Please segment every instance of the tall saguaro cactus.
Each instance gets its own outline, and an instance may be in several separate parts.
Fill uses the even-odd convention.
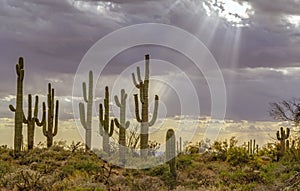
[[[110,138],[113,134],[114,128],[114,121],[112,118],[111,122],[109,118],[109,90],[107,86],[105,88],[104,108],[105,112],[103,114],[103,105],[101,104],[99,104],[99,130],[100,134],[103,138],[103,151],[109,154],[110,153],[109,136]],[[110,125],[109,126],[109,121],[110,123]]]
[[[30,150],[33,148],[34,142],[34,138],[35,124],[37,124],[39,126],[43,126],[45,123],[46,111],[46,107],[44,101],[43,104],[43,110],[42,119],[40,122],[38,119],[38,96],[35,97],[35,101],[34,112],[32,116],[32,97],[30,93],[28,96],[28,114],[26,119],[24,115],[23,121],[26,125],[27,123],[27,134],[28,150]]]
[[[119,129],[119,161],[123,164],[125,164],[126,160],[125,158],[126,140],[126,129],[129,127],[130,123],[128,120],[126,123],[126,104],[127,94],[126,94],[124,89],[122,89],[121,92],[121,97],[119,101],[119,98],[116,96],[114,97],[116,105],[120,108],[120,123],[116,117],[114,120],[116,125]]]
[[[15,125],[14,144],[14,150],[17,152],[21,151],[23,135],[22,136],[23,122],[23,114],[24,116],[23,109],[23,90],[24,70],[24,61],[22,57],[20,57],[18,63],[17,65],[16,63],[17,82],[17,90],[16,103],[16,107],[9,105],[10,110],[13,112],[15,112]]]
[[[175,140],[175,133],[173,129],[169,129],[167,132],[166,137],[166,152],[165,150],[166,156],[166,160],[169,165],[171,175],[173,176],[174,182],[175,182],[177,174],[176,173],[176,161],[175,156],[176,158]],[[172,184],[172,188],[174,185],[175,184]]]
[[[87,91],[86,84],[84,81],[82,85],[83,92],[83,96],[84,100],[87,104],[87,112],[85,115],[85,108],[83,103],[79,103],[80,119],[81,123],[84,128],[86,132],[85,136],[86,146],[86,150],[92,149],[91,148],[91,144],[92,120],[92,116],[93,98],[93,73],[91,70],[89,73],[89,81],[88,94]]]
[[[280,154],[283,155],[286,149],[286,141],[289,137],[290,133],[290,129],[288,128],[286,128],[286,133],[283,128],[282,126],[280,129],[280,133],[278,130],[277,133],[277,138],[280,142]]]
[[[48,148],[52,146],[53,142],[53,137],[57,135],[58,129],[58,118],[59,102],[60,101],[56,100],[56,106],[54,103],[54,90],[51,86],[51,83],[49,83],[48,86],[47,105],[48,109],[47,117],[47,121],[43,126],[43,133],[47,138],[47,146]],[[55,108],[55,113],[54,110],[54,106]]]
[[[138,100],[138,94],[134,94],[135,106],[135,110],[136,118],[139,123],[141,123],[141,132],[140,141],[141,157],[146,158],[148,154],[148,143],[149,137],[148,133],[149,129],[150,126],[154,125],[155,122],[157,118],[158,104],[159,97],[155,94],[155,103],[153,115],[151,120],[149,122],[149,102],[148,98],[149,84],[149,55],[145,55],[145,76],[144,80],[142,80],[139,67],[137,67],[137,73],[138,83],[136,80],[134,73],[132,73],[133,82],[135,86],[136,86],[139,90],[140,97],[139,95],[140,100]],[[141,102],[142,106],[141,116],[140,117],[139,108],[139,101]]]

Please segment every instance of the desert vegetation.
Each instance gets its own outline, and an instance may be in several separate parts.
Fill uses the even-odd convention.
[[[31,94],[28,95],[28,113],[26,118],[23,108],[23,80],[25,76],[24,58],[20,58],[16,66],[17,84],[16,107],[9,105],[10,110],[15,113],[14,138],[14,148],[9,148],[3,144],[0,148],[0,187],[4,190],[295,190],[300,189],[300,139],[287,127],[279,127],[278,131],[274,130],[274,135],[278,139],[265,145],[258,145],[254,138],[242,144],[234,137],[229,140],[216,141],[212,143],[201,141],[184,145],[180,136],[176,136],[176,132],[172,129],[168,129],[165,133],[166,146],[163,155],[156,156],[155,154],[160,145],[154,140],[149,140],[149,128],[156,123],[159,101],[159,96],[155,94],[153,116],[149,115],[150,56],[145,55],[145,75],[143,80],[139,66],[132,76],[134,86],[139,89],[139,94],[134,94],[135,114],[139,129],[138,133],[132,130],[132,125],[126,118],[126,102],[129,95],[122,89],[119,96],[114,96],[114,100],[120,111],[119,118],[110,115],[110,97],[109,86],[105,87],[103,103],[99,104],[98,110],[99,128],[98,132],[102,138],[102,149],[96,150],[92,148],[92,109],[95,104],[94,99],[93,71],[89,72],[88,88],[84,81],[82,85],[84,103],[79,103],[80,122],[85,131],[85,143],[78,142],[68,145],[64,142],[55,142],[54,137],[58,134],[59,120],[59,101],[55,99],[55,89],[48,83],[47,103],[42,103],[42,117],[38,120],[39,98],[35,96],[35,103],[33,108]],[[288,119],[298,124],[298,112],[287,106],[288,102],[282,106],[276,103],[271,104],[271,115],[282,120]],[[42,131],[46,139],[46,144],[34,144],[35,125],[42,127]],[[27,149],[23,141],[23,124],[27,124]],[[114,133],[118,134],[118,143],[116,148],[110,140]],[[285,115],[283,107],[288,108],[294,118]],[[139,146],[140,152],[134,152]],[[139,169],[129,169],[133,166]]]

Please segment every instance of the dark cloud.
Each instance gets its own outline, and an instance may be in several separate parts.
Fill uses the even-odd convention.
[[[276,0],[268,0],[238,1],[249,3],[255,12],[249,19],[250,26],[239,28],[230,25],[224,19],[220,19],[213,15],[208,18],[201,2],[192,0],[174,1],[169,0],[163,1],[154,0],[150,1],[132,0],[93,1],[55,0],[48,1],[32,0],[23,1],[11,0],[2,0],[0,4],[0,54],[1,76],[0,95],[2,107],[1,112],[9,116],[6,105],[11,102],[3,99],[15,93],[15,65],[19,56],[25,56],[25,93],[40,94],[45,94],[47,90],[47,83],[52,82],[57,94],[60,98],[65,109],[62,114],[68,119],[72,110],[68,98],[71,94],[74,76],[82,58],[90,47],[102,37],[119,28],[133,24],[148,22],[155,22],[169,24],[179,27],[197,36],[210,50],[224,72],[227,87],[228,99],[228,117],[238,119],[269,119],[266,111],[268,102],[281,98],[296,97],[299,93],[296,88],[299,77],[294,72],[284,73],[270,69],[281,69],[295,67],[299,67],[300,61],[299,29],[297,27],[297,21],[292,21],[291,16],[300,15],[300,2],[295,0],[284,1]],[[178,52],[166,48],[145,46],[141,47],[135,47],[116,56],[105,70],[105,77],[100,85],[111,83],[123,69],[138,61],[143,60],[143,55],[151,52],[151,58],[166,60],[183,69],[191,78],[201,98],[204,114],[210,114],[210,99],[209,90],[200,72],[195,70],[191,61]],[[178,98],[171,97],[170,99],[164,98],[167,105],[172,110],[172,102]],[[153,71],[162,76],[169,76],[167,71]],[[100,98],[103,90],[96,92]],[[167,112],[171,115],[177,112]],[[174,111],[178,109],[173,107]]]

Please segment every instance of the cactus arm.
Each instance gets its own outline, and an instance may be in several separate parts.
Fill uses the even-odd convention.
[[[117,96],[115,94],[114,98],[115,102],[118,107],[121,107],[121,104]]]
[[[56,136],[58,131],[58,114],[59,106],[59,102],[60,101],[56,100],[56,104],[55,115],[55,123],[53,136]]]
[[[18,64],[16,64],[16,72],[19,77],[21,75],[20,71],[21,71],[20,65]]]
[[[102,104],[99,104],[99,122],[100,120],[99,127],[99,132],[102,137],[103,135],[103,127],[104,123],[103,114],[103,108]]]
[[[83,93],[83,97],[85,102],[88,102],[87,94],[86,89],[86,84],[84,81],[82,84]]]
[[[282,127],[280,128],[281,138],[282,139],[286,138],[285,137],[285,133]]]
[[[42,119],[40,122],[38,118],[35,118],[35,120],[36,124],[40,127],[44,125],[46,122],[46,105],[44,101],[43,104],[43,110]]]
[[[32,118],[32,99],[31,94],[28,94],[28,115],[26,119],[25,115],[23,110],[23,122],[24,124],[28,124],[29,122]]]
[[[85,112],[85,108],[83,103],[79,103],[79,107],[80,121],[81,123],[84,128],[85,130],[86,128],[86,123]]]
[[[121,96],[123,101],[125,101],[127,98],[127,92],[126,94],[124,89],[122,89],[121,92]]]
[[[122,128],[126,129],[130,126],[130,122],[128,120],[125,124],[125,127],[122,126],[119,122],[117,118],[116,119],[115,117],[114,122],[117,128]]]
[[[141,118],[140,117],[139,110],[138,95],[136,94],[134,94],[135,106],[135,112],[136,118],[138,122],[142,122]]]
[[[114,130],[114,121],[112,118],[110,126],[110,131],[108,135],[109,135],[110,138],[113,134]]]
[[[114,122],[117,128],[122,128],[122,127],[117,118],[114,118]]]
[[[102,126],[104,126],[104,122],[103,109],[103,105],[101,104],[99,104],[99,120]]]
[[[155,96],[154,112],[151,120],[149,123],[149,126],[153,126],[157,118],[158,108],[159,97],[156,95]]]
[[[140,67],[135,68],[137,69],[137,77],[140,84],[142,81],[140,70]]]
[[[16,112],[16,108],[12,105],[9,105],[9,109],[13,112]]]
[[[28,121],[23,111],[23,122],[24,124],[28,124]]]
[[[27,118],[29,121],[32,117],[32,98],[31,94],[28,94],[28,113]]]
[[[286,139],[288,139],[290,134],[290,129],[288,127],[287,130]]]
[[[279,131],[277,131],[276,135],[278,140],[281,140],[279,133]]]
[[[47,130],[46,129],[46,125],[47,127],[46,123],[44,123],[43,128],[43,135],[47,137],[48,137]]]
[[[136,80],[134,73],[132,73],[132,77],[134,85],[138,88],[139,88],[139,85]]]

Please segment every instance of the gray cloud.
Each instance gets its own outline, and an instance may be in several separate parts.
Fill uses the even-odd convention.
[[[224,72],[227,88],[228,98],[228,110],[227,117],[238,119],[269,119],[266,111],[268,102],[279,99],[298,96],[300,92],[296,89],[299,78],[297,73],[291,71],[300,65],[299,29],[289,20],[289,16],[300,15],[300,2],[296,1],[265,0],[243,1],[251,4],[256,13],[250,17],[250,27],[238,28],[231,26],[222,19],[213,16],[207,17],[201,2],[189,0],[177,1],[157,1],[120,0],[104,1],[89,1],[55,0],[49,1],[31,0],[25,1],[5,0],[0,2],[0,58],[1,72],[0,99],[4,98],[15,93],[15,66],[18,56],[25,56],[25,93],[40,94],[46,94],[48,82],[52,82],[56,90],[57,96],[66,97],[71,95],[74,75],[79,64],[86,51],[99,39],[110,32],[128,25],[146,22],[155,22],[169,24],[180,27],[197,36],[210,50]],[[210,97],[207,85],[201,73],[195,69],[189,59],[175,51],[160,47],[143,46],[130,49],[116,56],[109,64],[105,71],[101,84],[111,83],[123,69],[138,61],[142,60],[144,54],[151,53],[152,58],[170,61],[183,70],[191,77],[201,99],[204,114],[210,114]],[[169,114],[177,114],[178,107],[172,107],[172,101],[177,101],[176,97],[163,98],[169,110]],[[67,101],[61,100],[65,109],[63,118],[70,119],[71,106]],[[1,100],[1,113],[6,116],[12,115],[7,109],[8,100]],[[97,94],[100,98],[104,88],[97,85]],[[158,75],[168,76],[167,72],[154,70]],[[289,68],[290,72],[285,74],[279,70]],[[280,69],[277,71],[269,68]]]

